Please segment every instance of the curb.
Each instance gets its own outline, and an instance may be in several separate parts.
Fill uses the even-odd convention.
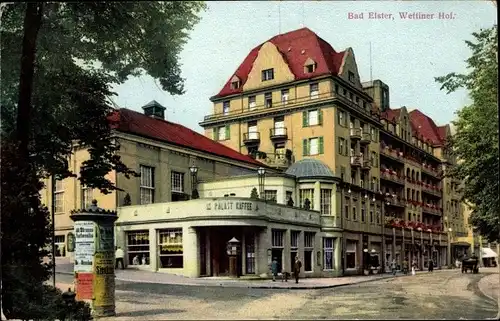
[[[498,301],[497,298],[495,298],[487,294],[483,291],[479,285],[479,283],[483,278],[488,276],[492,274],[495,274],[493,273],[489,273],[487,274],[482,277],[481,278],[478,282],[477,285],[477,287],[479,290],[483,295],[491,300],[496,303]]]
[[[402,277],[406,275],[388,275],[377,278],[370,279],[366,279],[356,282],[340,284],[322,285],[285,286],[265,285],[242,285],[237,281],[232,284],[221,284],[223,283],[215,284],[186,283],[166,282],[158,281],[140,280],[136,280],[121,278],[115,278],[116,280],[124,282],[137,283],[157,284],[168,285],[182,285],[186,286],[209,287],[239,288],[262,289],[272,289],[277,290],[281,289],[288,290],[302,290],[323,289],[354,285],[388,279],[392,279],[396,277]],[[56,272],[56,274],[71,275],[75,274],[72,272]]]

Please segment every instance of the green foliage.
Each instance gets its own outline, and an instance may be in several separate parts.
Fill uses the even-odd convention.
[[[472,33],[476,41],[466,41],[467,46],[472,50],[472,56],[466,61],[470,72],[466,74],[459,74],[453,73],[435,79],[442,84],[441,89],[445,89],[449,93],[461,88],[467,89],[473,104],[463,107],[458,113],[458,120],[453,122],[457,132],[448,143],[447,149],[456,156],[459,161],[450,171],[450,176],[464,181],[463,194],[463,199],[471,204],[473,210],[470,220],[471,224],[477,228],[481,234],[485,236],[491,241],[500,241],[499,232],[499,167],[498,130],[499,122],[497,109],[498,67],[498,60],[497,25],[491,28],[482,30],[478,33]]]
[[[251,191],[251,193],[250,198],[253,199],[259,199],[259,194],[258,196],[257,188],[254,187]]]

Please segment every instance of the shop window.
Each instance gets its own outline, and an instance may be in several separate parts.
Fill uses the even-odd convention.
[[[148,265],[150,260],[150,251],[149,230],[143,230],[141,231],[131,231],[126,233],[127,247],[127,257],[129,266]]]
[[[346,268],[348,269],[352,269],[356,268],[356,250],[357,242],[353,241],[347,240],[346,253]]]
[[[178,228],[176,229],[164,229],[158,231],[158,241],[159,263],[159,268],[183,268],[183,256],[182,229]]]
[[[334,259],[333,255],[334,251],[334,238],[323,238],[323,259],[324,257],[323,268],[325,270],[333,270],[334,266]]]
[[[314,243],[315,233],[313,232],[305,232],[304,235],[304,270],[305,272],[309,272],[313,271],[313,263]]]

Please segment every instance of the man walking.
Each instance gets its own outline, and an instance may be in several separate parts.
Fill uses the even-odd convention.
[[[276,281],[276,277],[278,273],[278,263],[276,258],[273,258],[273,260],[271,264],[271,269],[273,282]]]
[[[298,256],[295,257],[294,270],[294,274],[296,282],[297,284],[299,280],[299,278],[300,271],[302,264]]]
[[[121,264],[121,268],[123,271],[124,267],[124,254],[123,250],[119,247],[118,246],[115,252],[115,269],[118,269],[119,262]]]
[[[395,259],[393,259],[391,263],[391,270],[393,275],[397,275],[396,274],[397,263]]]

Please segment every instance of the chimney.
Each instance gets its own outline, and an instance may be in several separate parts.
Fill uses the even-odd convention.
[[[380,80],[375,80],[371,81],[362,83],[363,88],[366,93],[371,96],[374,101],[380,108],[382,112],[390,108],[389,91],[389,86],[384,83]]]
[[[142,107],[143,111],[144,109],[144,114],[153,118],[164,120],[165,120],[165,109],[167,109],[156,101],[154,100]]]

